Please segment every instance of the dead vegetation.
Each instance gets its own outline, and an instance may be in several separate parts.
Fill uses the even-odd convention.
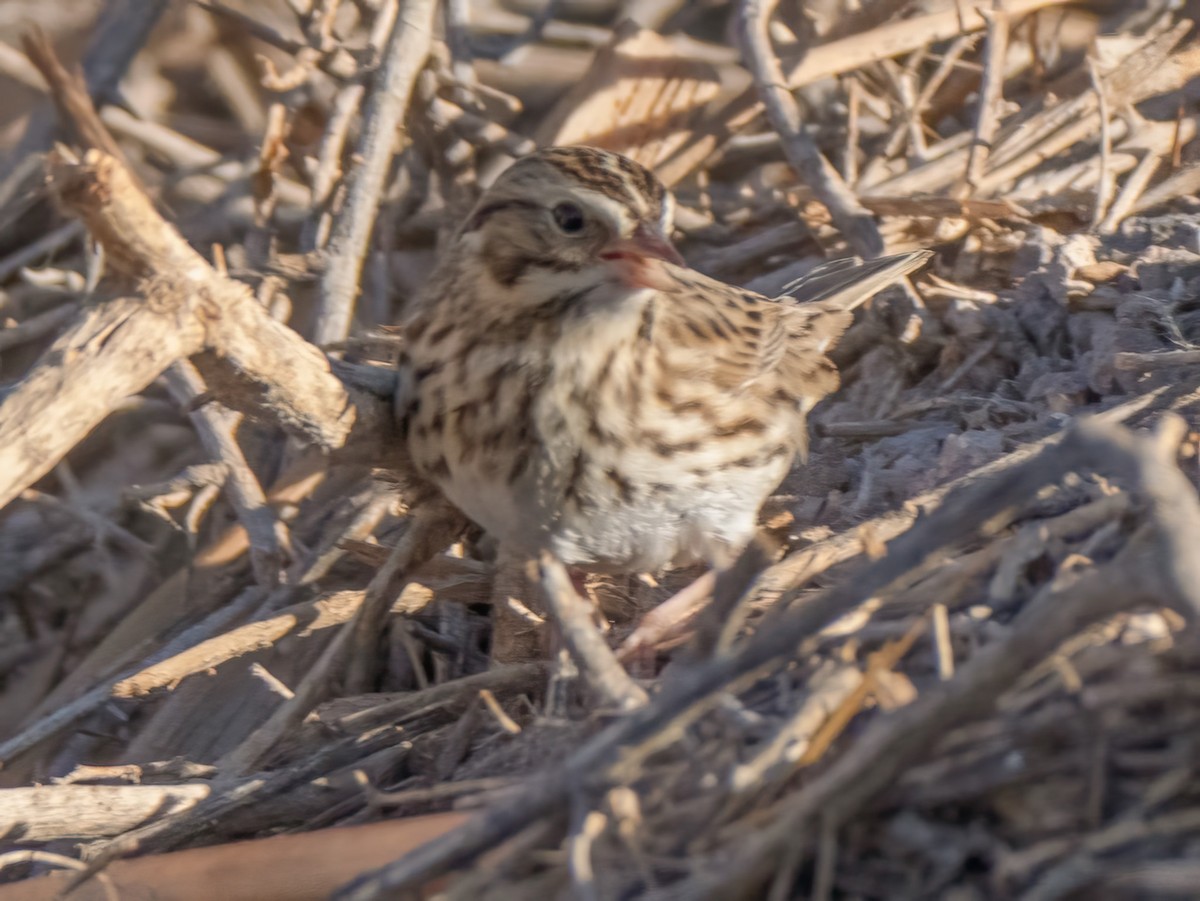
[[[385,898],[415,887],[453,897],[1190,898],[1200,874],[1195,748],[1200,738],[1197,388],[1200,333],[1200,65],[1191,4],[1031,0],[829,3],[550,2],[255,0],[191,3],[109,0],[103,4],[10,2],[0,12],[0,121],[8,154],[0,173],[0,858],[0,900],[70,897]],[[600,143],[653,165],[679,196],[678,244],[693,267],[771,294],[827,257],[933,247],[937,258],[910,289],[876,299],[838,350],[846,387],[818,412],[809,466],[794,472],[764,513],[766,539],[719,579],[693,572],[588,585],[611,628],[603,638],[562,572],[500,557],[452,511],[408,488],[390,416],[397,313],[427,272],[440,239],[506,159],[541,143]]]

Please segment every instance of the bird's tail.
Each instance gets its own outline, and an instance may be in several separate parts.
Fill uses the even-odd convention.
[[[854,258],[839,259],[822,264],[784,287],[780,300],[792,300],[804,305],[814,305],[831,312],[852,310],[903,276],[923,266],[932,255],[932,250],[920,250],[884,257],[864,262]]]

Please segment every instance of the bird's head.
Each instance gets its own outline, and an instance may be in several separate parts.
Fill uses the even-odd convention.
[[[504,171],[485,193],[463,226],[462,235],[471,237],[496,281],[507,288],[535,280],[558,281],[557,274],[565,274],[564,282],[584,271],[631,288],[656,287],[666,276],[661,264],[685,265],[669,238],[673,225],[673,200],[660,181],[645,167],[619,154],[588,147],[554,147],[526,156]]]

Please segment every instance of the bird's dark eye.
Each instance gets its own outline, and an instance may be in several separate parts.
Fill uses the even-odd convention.
[[[583,212],[576,204],[565,202],[557,204],[553,209],[553,214],[556,224],[563,233],[570,235],[578,234],[584,229],[585,219]]]

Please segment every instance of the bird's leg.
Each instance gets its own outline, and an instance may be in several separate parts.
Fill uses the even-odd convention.
[[[768,565],[775,552],[760,534],[740,554],[728,545],[715,543],[704,549],[710,568],[644,616],[639,624],[618,649],[618,659],[628,664],[652,658],[657,649],[683,638],[712,600],[720,578],[726,579],[725,589],[734,596],[722,599],[729,608],[738,600],[742,590],[749,585],[755,575]],[[719,624],[732,609],[713,613]]]
[[[618,649],[618,659],[628,663],[654,655],[659,644],[677,634],[689,624],[710,599],[716,582],[716,570],[710,569],[643,616],[639,624]]]
[[[540,588],[535,579],[531,580],[527,571],[528,560],[508,553],[501,547],[498,552],[492,590],[492,632],[491,661],[497,665],[545,659],[545,621],[546,611]]]

